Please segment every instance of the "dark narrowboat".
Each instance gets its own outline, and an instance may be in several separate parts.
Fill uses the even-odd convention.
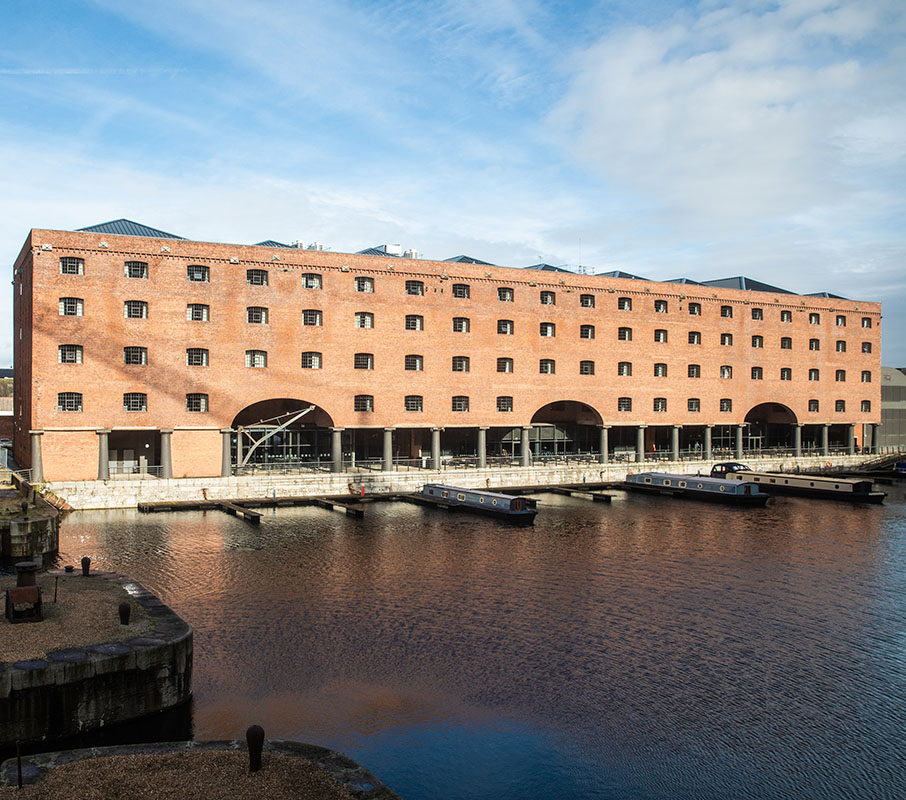
[[[410,496],[415,502],[445,508],[451,510],[460,510],[484,514],[520,524],[532,524],[537,513],[537,500],[502,493],[457,487],[441,484],[425,484],[420,492]]]
[[[875,489],[872,481],[865,479],[848,479],[806,474],[796,474],[761,472],[752,471],[747,465],[736,462],[723,462],[714,465],[711,471],[713,477],[756,483],[765,493],[794,495],[822,499],[831,499],[851,502],[881,504],[886,496],[884,492]]]
[[[763,507],[768,499],[768,495],[761,491],[756,484],[712,477],[651,472],[628,474],[623,485],[630,490],[668,495],[680,498],[750,507]]]

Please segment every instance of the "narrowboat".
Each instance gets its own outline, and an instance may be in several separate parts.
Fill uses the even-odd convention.
[[[451,510],[460,510],[484,514],[520,524],[532,524],[537,513],[537,500],[488,491],[463,488],[441,484],[425,484],[419,493],[410,496],[415,502],[445,508]]]
[[[831,499],[851,502],[881,504],[886,496],[884,492],[875,489],[872,481],[865,479],[849,479],[806,474],[796,474],[761,472],[752,471],[747,465],[736,462],[724,462],[713,465],[711,472],[712,477],[756,483],[765,493],[793,495],[822,499]]]
[[[623,485],[630,490],[662,494],[687,499],[721,503],[751,507],[764,507],[769,496],[753,483],[703,476],[650,472],[628,474]]]

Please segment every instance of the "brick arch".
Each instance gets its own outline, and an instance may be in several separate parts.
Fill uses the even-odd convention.
[[[331,415],[318,405],[305,400],[290,398],[272,398],[255,402],[247,406],[238,412],[232,420],[231,427],[255,425],[264,422],[279,424],[291,415],[314,405],[316,408],[297,421],[299,426],[314,426],[322,428],[330,428],[335,426]]]
[[[789,425],[798,423],[796,415],[789,407],[781,403],[773,402],[765,402],[752,407],[745,416],[745,422],[750,423],[779,424],[785,424]]]
[[[603,424],[603,420],[599,412],[591,406],[583,402],[568,400],[558,400],[547,404],[539,408],[532,417],[531,423],[573,423],[582,425],[599,426]]]

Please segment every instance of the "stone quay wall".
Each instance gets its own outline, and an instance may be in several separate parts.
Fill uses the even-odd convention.
[[[136,507],[139,503],[344,495],[373,494],[411,493],[420,490],[425,483],[443,483],[470,488],[489,488],[609,482],[625,480],[626,474],[652,470],[685,474],[708,474],[713,464],[727,459],[710,461],[695,460],[689,461],[618,462],[603,464],[588,462],[574,462],[526,467],[444,469],[434,470],[371,471],[367,470],[338,473],[261,474],[215,478],[160,479],[148,476],[140,478],[116,478],[105,481],[72,481],[47,484],[50,490],[74,509],[107,509]],[[864,460],[864,456],[832,455],[831,456],[746,458],[746,463],[754,469],[792,471],[800,470],[843,469],[856,466]]]
[[[191,627],[145,588],[123,576],[98,572],[93,579],[116,581],[124,586],[134,602],[142,606],[155,623],[152,631],[129,640],[63,648],[48,653],[45,658],[0,664],[0,747],[12,746],[17,741],[23,743],[56,740],[173,708],[190,700],[193,657],[193,633]]]

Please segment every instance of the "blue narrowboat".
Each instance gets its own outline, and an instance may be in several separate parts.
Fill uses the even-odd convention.
[[[413,500],[423,504],[446,508],[450,510],[460,510],[484,514],[522,524],[532,524],[537,513],[537,500],[502,493],[457,487],[441,484],[425,484],[420,492],[411,496]]]
[[[881,504],[886,496],[884,492],[877,490],[871,480],[830,477],[804,473],[798,474],[762,472],[752,471],[747,465],[736,462],[724,462],[713,465],[711,472],[712,476],[749,483],[755,483],[766,493],[804,496],[813,498],[838,500],[861,503]]]
[[[624,484],[627,489],[674,496],[680,498],[752,507],[763,507],[769,498],[756,484],[712,477],[651,472],[628,474]]]

